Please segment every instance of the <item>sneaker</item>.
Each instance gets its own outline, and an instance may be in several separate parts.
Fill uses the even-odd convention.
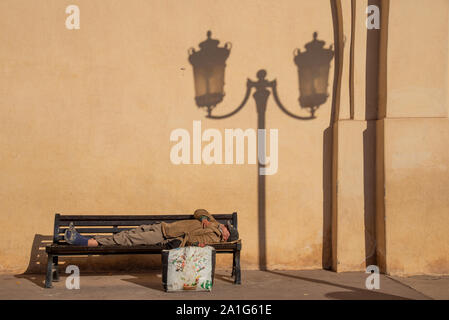
[[[76,230],[74,226],[73,222],[70,222],[69,226],[66,230],[64,234],[64,238],[67,243],[72,244],[74,243],[76,239],[79,234]]]

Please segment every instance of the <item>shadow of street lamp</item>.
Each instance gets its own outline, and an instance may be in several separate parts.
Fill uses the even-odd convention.
[[[207,108],[208,115],[210,115],[213,108],[222,101],[225,94],[224,91],[224,80],[226,61],[230,53],[231,45],[228,41],[223,48],[218,46],[219,41],[211,38],[211,31],[207,31],[207,39],[199,44],[200,51],[197,51],[193,48],[189,49],[189,61],[194,67],[195,95],[196,95],[195,100],[198,107],[203,108]]]
[[[199,44],[200,50],[189,49],[189,61],[193,67],[195,90],[195,100],[198,108],[206,108],[207,113],[206,117],[210,119],[223,119],[231,117],[240,111],[246,104],[253,90],[258,118],[258,129],[265,129],[265,117],[268,99],[271,93],[276,104],[282,111],[290,117],[300,120],[311,120],[316,118],[315,113],[320,106],[325,103],[328,97],[327,91],[330,62],[333,57],[332,47],[324,50],[324,41],[317,40],[317,32],[314,33],[314,40],[306,45],[306,52],[301,53],[299,49],[295,49],[295,56],[294,60],[298,68],[300,95],[300,106],[309,110],[310,116],[299,116],[286,109],[279,99],[276,80],[270,81],[266,79],[267,72],[262,69],[257,72],[257,82],[247,78],[246,92],[241,104],[231,112],[223,115],[212,115],[212,111],[223,99],[225,95],[224,90],[226,61],[230,54],[231,46],[229,42],[223,47],[219,47],[220,40],[211,39],[211,31],[207,31],[207,39]],[[260,174],[265,165],[258,161],[258,222],[259,244],[259,266],[261,270],[266,270],[266,226],[265,175]],[[265,155],[265,135],[261,136],[262,141],[258,141],[258,155]]]
[[[299,101],[301,108],[308,108],[312,116],[314,116],[316,110],[327,101],[328,96],[328,80],[331,60],[333,59],[334,53],[332,45],[327,49],[324,48],[325,42],[317,39],[318,35],[316,31],[313,35],[313,40],[305,45],[306,51],[301,53],[300,49],[295,49],[295,54],[294,61],[298,68],[299,88],[300,94]]]

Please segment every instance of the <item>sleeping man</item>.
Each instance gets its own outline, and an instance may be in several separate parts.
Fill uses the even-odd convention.
[[[64,237],[67,243],[79,246],[91,246],[93,247],[101,245],[109,246],[114,245],[130,246],[141,245],[161,245],[168,248],[173,248],[187,246],[204,246],[208,244],[223,242],[231,242],[239,239],[238,231],[229,222],[225,225],[217,222],[207,210],[203,209],[199,209],[194,212],[194,219],[182,220],[171,223],[162,222],[149,225],[143,225],[131,230],[122,231],[113,235],[99,235],[92,237],[85,237],[78,233],[72,222],[66,231]]]

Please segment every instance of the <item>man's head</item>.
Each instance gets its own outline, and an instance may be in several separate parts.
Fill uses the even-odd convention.
[[[236,229],[231,225],[229,221],[227,221],[226,225],[221,224],[219,225],[222,235],[223,240],[226,242],[231,242],[239,239],[239,235],[237,229]]]

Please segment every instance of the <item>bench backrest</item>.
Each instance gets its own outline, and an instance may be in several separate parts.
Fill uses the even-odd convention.
[[[57,213],[55,214],[53,242],[58,243],[64,240],[64,232],[72,221],[77,230],[80,234],[91,235],[101,234],[108,235],[135,228],[141,225],[153,224],[159,222],[165,222],[169,223],[181,220],[194,219],[193,215],[179,214],[181,215],[62,215]],[[229,220],[236,229],[237,227],[237,213],[235,212],[231,214],[213,214],[213,217],[219,222],[225,224]]]

